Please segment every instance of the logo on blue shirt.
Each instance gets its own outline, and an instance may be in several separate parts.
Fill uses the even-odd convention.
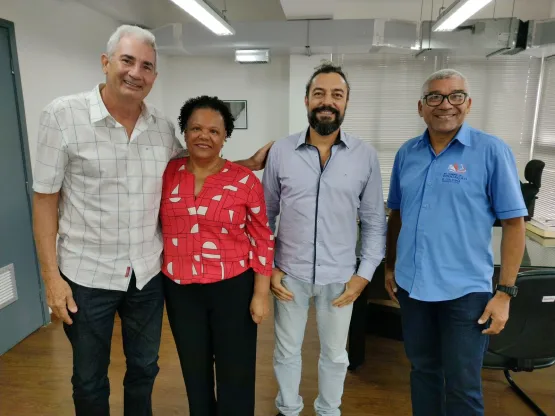
[[[467,172],[465,166],[462,164],[453,163],[455,164],[450,164],[447,170],[443,175],[442,181],[449,183],[455,183],[459,184],[462,181],[467,181],[466,172]]]

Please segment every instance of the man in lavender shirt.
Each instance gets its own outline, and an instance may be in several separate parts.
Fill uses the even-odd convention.
[[[338,416],[348,363],[346,345],[353,303],[371,279],[376,268],[384,257],[386,227],[381,175],[376,151],[372,146],[340,130],[349,98],[350,87],[341,68],[325,63],[315,71],[307,84],[305,102],[310,127],[275,143],[269,153],[263,180],[270,226],[275,232],[276,217],[280,215],[271,288],[275,298],[275,335],[274,368],[279,387],[276,404],[281,416],[298,416],[303,408],[303,401],[299,394],[301,374],[301,352],[310,300],[314,298],[321,349],[319,361],[319,395],[314,404],[317,416]],[[361,224],[361,259],[358,269],[355,252],[357,236],[357,215]]]

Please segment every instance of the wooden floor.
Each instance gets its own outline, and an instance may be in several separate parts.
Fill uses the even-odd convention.
[[[70,379],[72,370],[71,350],[60,322],[56,322],[39,330],[0,358],[0,416],[64,416],[73,414]],[[400,342],[379,338],[369,337],[367,345],[367,362],[354,374],[348,374],[345,386],[342,411],[345,416],[387,416],[410,415],[409,365]],[[156,382],[153,396],[154,414],[158,416],[188,415],[186,396],[177,356],[167,320],[165,318],[160,356],[161,370]],[[275,416],[274,400],[276,392],[276,385],[272,368],[273,334],[272,322],[268,320],[260,327],[258,352],[256,416]],[[533,412],[511,391],[504,379],[502,372],[487,370],[484,374],[484,387],[487,415],[496,416],[514,415],[533,416]],[[304,367],[301,389],[305,402],[305,409],[302,415],[313,415],[312,405],[317,394],[317,363],[319,346],[314,318],[311,314],[305,339],[303,355]],[[555,367],[530,373],[517,374],[514,378],[536,401],[548,415],[555,415]],[[111,367],[110,367],[112,415],[122,415],[123,394],[122,385],[125,363],[122,352],[119,321],[114,332]]]

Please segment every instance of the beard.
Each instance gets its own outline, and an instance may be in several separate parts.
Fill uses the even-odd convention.
[[[339,129],[343,121],[344,117],[340,115],[339,111],[332,107],[326,106],[322,106],[316,108],[309,112],[308,117],[309,124],[319,135],[324,136],[328,136],[333,133]],[[328,111],[335,115],[335,118],[326,118],[320,121],[317,116],[319,112],[323,111]]]

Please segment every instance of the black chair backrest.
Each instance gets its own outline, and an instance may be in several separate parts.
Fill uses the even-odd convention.
[[[542,175],[545,165],[544,161],[534,159],[529,161],[526,166],[524,174],[526,181],[534,185],[539,189],[541,186],[541,181]]]
[[[509,320],[501,333],[490,337],[489,350],[494,353],[516,359],[533,359],[555,357],[555,269],[539,269],[520,272],[516,283],[519,288],[518,296],[511,300]]]
[[[526,182],[520,182],[521,186],[521,189],[525,205],[528,211],[528,216],[525,217],[525,221],[529,221],[534,215],[535,209],[535,202],[541,186],[541,180],[545,164],[542,160],[533,159],[527,163],[524,174]],[[498,218],[494,223],[494,227],[498,227],[502,225]]]
[[[527,222],[535,213],[535,203],[540,189],[536,185],[529,183],[521,183],[521,190],[524,202],[526,207],[528,211],[528,216],[524,218]]]

